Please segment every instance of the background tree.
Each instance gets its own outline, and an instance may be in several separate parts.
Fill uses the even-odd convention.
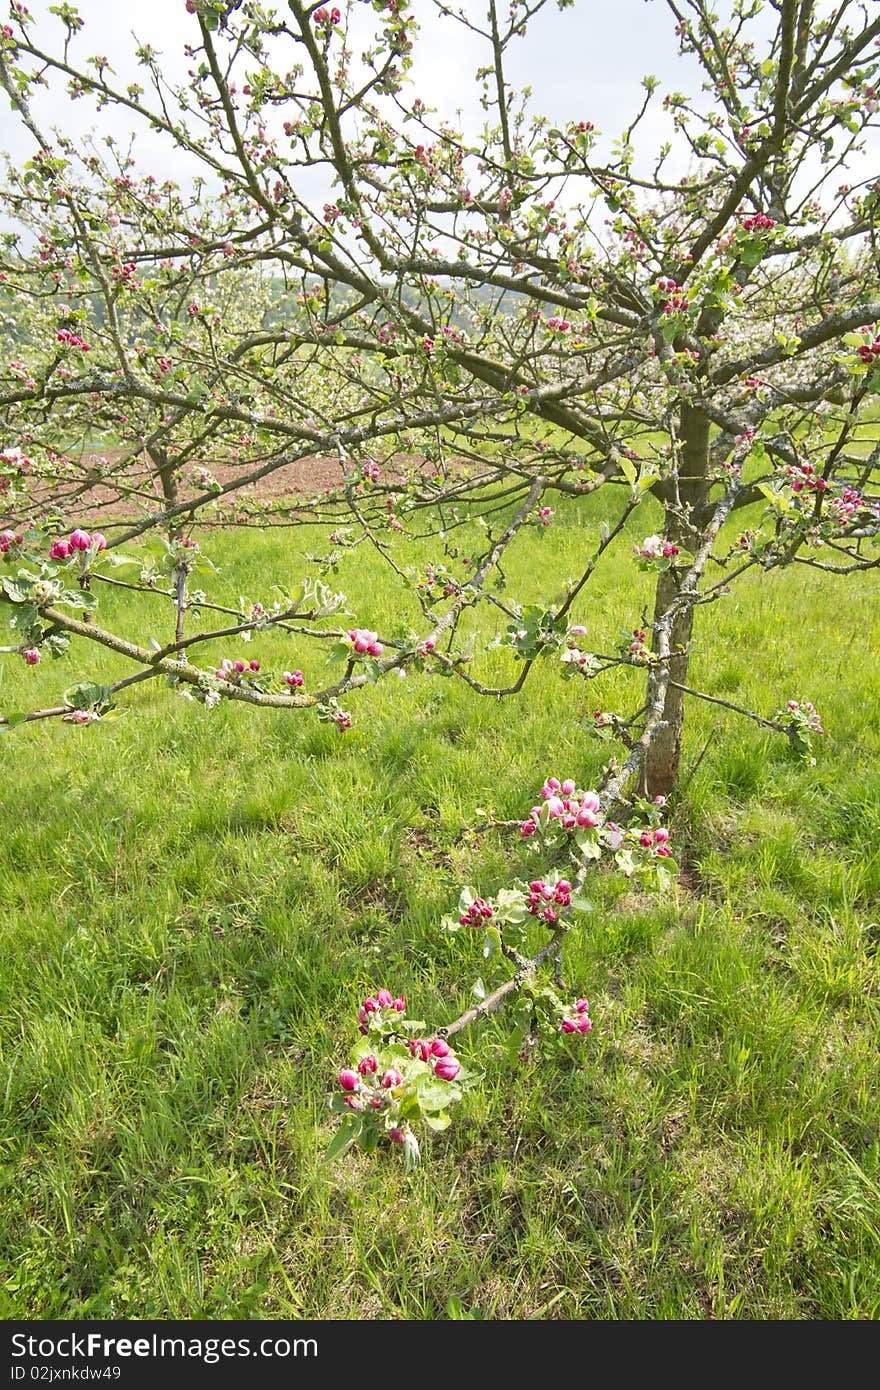
[[[828,13],[807,0],[781,0],[769,9],[741,0],[717,14],[702,2],[669,6],[680,53],[701,75],[700,90],[665,95],[676,138],[639,159],[640,126],[658,100],[656,79],[608,156],[585,110],[558,127],[531,113],[506,79],[508,53],[543,4],[488,5],[484,17],[440,3],[437,22],[463,25],[484,43],[482,131],[464,131],[412,93],[406,78],[418,32],[414,11],[397,0],[341,8],[290,3],[277,11],[193,0],[190,83],[169,87],[156,49],[138,48],[141,82],[118,86],[105,58],[86,58],[77,11],[58,6],[59,46],[42,47],[21,4],[3,31],[0,82],[33,140],[33,159],[8,173],[2,278],[13,350],[0,375],[5,430],[5,598],[15,631],[11,648],[32,662],[74,637],[127,655],[138,667],[127,683],[163,674],[210,703],[225,696],[258,705],[314,706],[345,727],[342,695],[399,667],[429,665],[495,697],[520,692],[536,659],[558,656],[562,674],[591,678],[623,663],[644,683],[631,711],[601,716],[625,746],[608,778],[620,795],[637,772],[651,795],[669,792],[679,769],[685,696],[721,700],[686,681],[696,612],[749,571],[797,562],[844,573],[879,563],[863,546],[878,532],[871,486],[880,457],[871,397],[880,385],[877,182],[841,183],[876,120],[879,19],[849,0]],[[275,607],[229,611],[211,628],[206,594],[191,587],[200,552],[188,532],[194,521],[242,523],[242,488],[291,463],[329,454],[339,459],[341,487],[315,502],[273,507],[264,522],[333,521],[333,545],[372,544],[423,609],[424,627],[387,636],[326,625],[345,601],[312,577]],[[555,504],[602,489],[616,498],[615,521],[585,541],[582,573],[571,580],[547,566],[546,602],[524,608],[496,586],[504,551],[526,523],[551,524]],[[286,676],[207,669],[197,663],[198,643],[272,624],[333,644],[344,673],[322,691],[303,691]],[[663,504],[663,532],[637,544],[633,562],[658,571],[653,615],[636,614],[625,643],[604,633],[588,587],[603,554],[651,495]],[[131,583],[165,596],[173,609],[168,642],[157,651],[106,630],[93,610],[102,584]],[[39,85],[94,104],[108,134],[103,150],[43,131],[31,111]],[[161,135],[199,170],[189,192],[139,167],[112,129],[120,123]],[[504,685],[481,679],[468,610],[479,602],[501,610],[517,667]],[[100,484],[132,514],[97,537],[65,538],[67,515]],[[113,553],[157,532],[165,545],[136,582],[115,577]],[[115,690],[99,684],[29,716],[100,717]],[[437,536],[437,558],[417,577],[409,573],[398,531]],[[763,499],[764,520],[731,538],[728,517]],[[813,715],[784,709],[769,722],[799,740]],[[111,458],[81,456],[96,433],[115,447]],[[486,537],[474,555],[473,518]]]

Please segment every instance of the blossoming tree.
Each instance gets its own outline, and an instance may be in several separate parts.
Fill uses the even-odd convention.
[[[678,773],[686,699],[726,700],[688,684],[688,657],[700,606],[723,599],[743,576],[804,564],[838,577],[876,565],[880,285],[877,233],[880,181],[853,178],[877,126],[880,18],[852,0],[827,10],[810,0],[728,1],[720,17],[704,0],[668,1],[671,35],[693,89],[664,95],[650,76],[632,122],[608,146],[587,103],[559,125],[533,113],[508,82],[509,56],[547,0],[485,1],[478,13],[437,0],[431,23],[462,26],[486,53],[477,77],[484,116],[476,131],[421,98],[410,81],[419,28],[407,0],[279,7],[189,0],[189,80],[175,86],[149,42],[132,52],[139,80],[118,82],[106,58],[88,55],[88,28],[70,4],[54,6],[57,43],[15,2],[0,37],[0,85],[32,145],[32,157],[6,174],[0,278],[9,347],[0,369],[4,448],[0,458],[0,603],[10,624],[6,653],[31,665],[89,643],[97,661],[96,681],[67,689],[52,707],[5,712],[5,726],[41,718],[99,724],[125,688],[160,677],[197,700],[309,711],[348,728],[354,692],[401,669],[442,672],[493,698],[517,696],[538,661],[557,661],[560,678],[598,680],[609,669],[632,671],[636,714],[597,710],[596,727],[623,747],[597,791],[552,778],[519,833],[574,841],[576,882],[540,877],[502,902],[463,898],[461,922],[491,930],[516,982],[558,1017],[560,1037],[586,1032],[587,1003],[539,993],[536,966],[559,961],[563,933],[590,864],[604,853],[662,883],[668,847],[660,811]],[[346,602],[312,572],[278,602],[226,607],[210,600],[211,566],[199,520],[233,526],[255,509],[264,524],[328,523],[334,547],[372,546],[402,594],[416,595],[423,621],[404,639],[338,623]],[[404,1138],[408,1101],[436,1117],[459,1074],[445,1038],[401,1040],[387,1021],[402,1010],[382,992],[364,1004],[367,1039],[341,1083],[351,1139],[370,1135],[369,1111]],[[525,526],[551,527],[558,508],[602,489],[614,519],[585,533],[581,572],[536,605],[493,587],[506,550]],[[635,612],[626,642],[608,642],[589,600],[591,579],[642,512],[647,519],[631,563],[657,576],[652,615]],[[463,614],[483,604],[503,613],[513,672],[504,686],[484,678],[461,638]],[[317,498],[260,507],[244,490],[292,463],[334,459],[340,482]],[[124,637],[101,621],[106,588],[149,593],[168,607],[164,646]],[[199,662],[204,643],[272,629],[290,634],[290,670],[267,672],[255,661]],[[40,121],[42,89],[93,108],[105,142],[76,142]],[[119,125],[163,142],[190,163],[185,186],[139,164]],[[741,711],[805,747],[822,726],[809,701],[790,701],[774,712]],[[304,643],[324,643],[340,665],[322,689],[308,689],[296,659]],[[435,557],[415,574],[406,561],[407,532],[434,542]],[[539,915],[548,936],[536,955],[523,955],[522,923]],[[99,680],[103,651],[129,659],[131,675]],[[479,518],[483,542],[462,556],[453,538]],[[657,107],[670,133],[658,149],[642,135]]]

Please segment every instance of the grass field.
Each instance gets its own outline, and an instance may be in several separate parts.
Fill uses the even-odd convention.
[[[438,931],[465,881],[488,893],[536,865],[518,840],[456,841],[479,807],[522,814],[548,772],[590,785],[606,753],[583,724],[594,707],[624,703],[622,677],[582,686],[541,667],[516,703],[482,700],[458,682],[411,676],[349,698],[355,726],[344,736],[307,714],[199,707],[160,687],[126,691],[127,717],[83,730],[51,721],[0,737],[2,1094],[0,1312],[3,1317],[866,1318],[880,1317],[880,1088],[877,1083],[880,812],[876,585],[796,570],[751,580],[700,615],[692,680],[769,715],[788,696],[814,699],[827,727],[813,767],[791,763],[783,741],[704,703],[690,707],[683,790],[672,807],[673,838],[686,872],[674,898],[658,901],[609,874],[591,888],[597,910],[572,933],[565,973],[591,1001],[595,1032],[567,1067],[502,1062],[503,1018],[463,1034],[459,1051],[484,1078],[445,1134],[424,1141],[425,1166],[406,1176],[396,1153],[321,1163],[332,1128],[326,1099],[353,1037],[358,999],[379,984],[407,993],[414,1014],[439,1024],[459,1012],[484,966],[475,940]],[[267,598],[267,574],[296,579],[304,551],[326,548],[326,533],[248,531],[206,541],[229,597]],[[537,597],[546,571],[575,575],[598,518],[583,505],[560,509],[550,530],[521,537],[506,565],[512,595]],[[632,570],[625,538],[577,610],[598,647],[638,620],[649,582]],[[61,664],[4,662],[2,705],[52,701],[70,680],[102,675],[89,651]],[[399,599],[363,546],[335,579],[360,622],[387,633]],[[217,650],[322,679],[322,658],[287,639],[259,637],[247,648]]]

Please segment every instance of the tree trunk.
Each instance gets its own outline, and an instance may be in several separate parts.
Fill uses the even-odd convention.
[[[167,505],[172,506],[178,501],[178,489],[175,463],[169,457],[164,448],[155,444],[149,444],[147,448],[147,453],[155,469],[162,491],[163,498]],[[173,535],[175,524],[173,520],[169,528],[169,533]]]
[[[672,482],[664,485],[662,496],[665,510],[665,536],[674,543],[693,552],[699,543],[699,531],[709,496],[709,459],[710,421],[693,407],[684,405],[680,416],[681,466],[677,496]],[[684,722],[684,694],[670,684],[666,694],[663,715],[664,725],[649,746],[645,765],[645,788],[649,796],[669,795],[678,777]],[[693,606],[678,612],[673,622],[670,649],[672,654],[668,664],[670,681],[686,685],[694,617]],[[655,622],[667,610],[677,590],[674,571],[670,570],[658,576],[654,613]]]

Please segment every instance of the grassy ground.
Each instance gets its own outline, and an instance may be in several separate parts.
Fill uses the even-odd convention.
[[[813,768],[790,763],[782,743],[706,704],[690,709],[684,790],[673,809],[673,830],[688,869],[673,901],[648,899],[610,875],[595,886],[596,912],[579,926],[565,967],[573,988],[590,996],[595,1028],[577,1064],[511,1068],[500,1059],[501,1021],[470,1032],[460,1050],[485,1076],[449,1132],[425,1143],[426,1165],[406,1176],[395,1155],[349,1156],[329,1172],[320,1160],[331,1131],[326,1096],[352,1038],[358,997],[382,983],[407,993],[414,1013],[439,1023],[456,1015],[484,964],[471,937],[442,938],[437,925],[466,880],[489,892],[535,865],[519,842],[454,843],[479,806],[519,814],[549,771],[590,784],[603,756],[581,721],[595,706],[614,707],[622,684],[580,685],[540,669],[516,704],[481,700],[458,683],[409,676],[350,699],[355,725],[344,737],[307,715],[202,709],[163,689],[134,688],[126,719],[86,731],[54,723],[18,729],[0,739],[2,1019],[0,1314],[6,1317],[623,1317],[859,1318],[880,1316],[880,1096],[877,1061],[880,840],[876,653],[880,626],[868,579],[834,581],[800,570],[744,583],[735,597],[701,612],[692,679],[767,714],[788,696],[813,698],[829,729]],[[266,598],[266,574],[296,578],[301,551],[326,548],[326,537],[249,532],[209,542],[230,594]],[[545,573],[573,574],[597,516],[575,507],[521,542],[507,564],[512,593],[537,596]],[[576,616],[611,637],[638,621],[647,581],[633,573],[623,543]],[[361,622],[388,631],[396,598],[364,551],[335,578]],[[78,673],[74,662],[31,669],[6,661],[3,705],[51,699]],[[239,653],[320,679],[319,657],[264,636]],[[84,653],[82,677],[101,674]]]

